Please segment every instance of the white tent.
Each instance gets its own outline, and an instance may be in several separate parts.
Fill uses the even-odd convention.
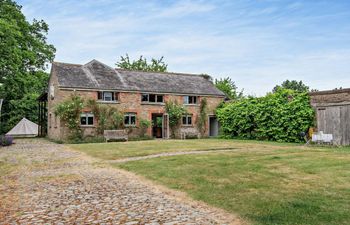
[[[34,137],[38,135],[38,125],[29,120],[25,118],[23,118],[18,124],[9,131],[6,135],[8,135],[16,137]]]

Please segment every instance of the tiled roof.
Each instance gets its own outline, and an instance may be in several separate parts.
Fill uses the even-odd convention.
[[[94,60],[84,65],[73,64],[54,62],[52,65],[52,73],[56,73],[60,87],[71,88],[110,90],[133,91],[163,93],[193,94],[202,95],[206,95],[225,96],[222,92],[215,87],[211,81],[200,75],[178,73],[156,72],[133,71],[121,69],[115,69],[104,64],[96,60]]]

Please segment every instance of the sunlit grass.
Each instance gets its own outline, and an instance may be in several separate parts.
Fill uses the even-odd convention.
[[[158,158],[113,165],[137,173],[166,186],[186,192],[195,199],[203,201],[211,205],[225,209],[229,212],[236,213],[255,224],[350,224],[350,152],[343,148],[339,149],[331,149],[325,148],[317,149],[313,148],[303,149],[293,147],[285,149],[265,148],[247,151],[243,149],[228,153],[213,153],[202,155],[188,155]]]

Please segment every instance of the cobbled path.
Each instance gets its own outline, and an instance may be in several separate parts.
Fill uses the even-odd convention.
[[[16,141],[14,145],[0,149],[0,161],[16,165],[17,169],[7,178],[7,182],[0,184],[0,211],[0,224],[129,224],[242,224],[237,218],[220,210],[206,206],[205,204],[189,200],[186,196],[180,197],[169,190],[161,188],[133,174],[98,163],[92,159],[80,153],[72,151],[64,146],[52,143],[42,139],[25,139]]]

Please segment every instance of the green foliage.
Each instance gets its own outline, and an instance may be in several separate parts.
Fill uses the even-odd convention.
[[[119,112],[117,108],[102,104],[98,104],[96,100],[92,99],[88,99],[87,102],[86,106],[91,109],[95,117],[98,122],[97,129],[97,133],[99,134],[103,134],[104,130],[115,129],[120,129],[124,128],[123,120],[124,118],[123,114]]]
[[[186,114],[186,109],[181,105],[180,105],[175,101],[167,101],[165,107],[167,114],[168,112],[169,118],[169,125],[171,130],[172,136],[173,137],[175,137],[175,132],[180,122],[180,120],[185,112]]]
[[[238,89],[234,81],[230,80],[232,79],[228,77],[218,80],[219,79],[215,79],[215,86],[220,90],[225,93],[227,97],[232,100],[238,100],[242,98],[243,96],[243,91],[242,89],[239,93],[238,90],[236,89]]]
[[[120,61],[115,64],[119,67],[119,68],[131,70],[147,71],[158,72],[166,72],[167,70],[167,66],[168,65],[163,62],[163,57],[159,58],[161,59],[156,59],[152,58],[150,63],[147,62],[146,58],[145,58],[141,55],[139,59],[131,61],[128,54],[127,53],[125,57],[121,56]]]
[[[291,80],[292,81],[286,80],[280,85],[276,85],[273,89],[274,94],[279,88],[280,90],[280,88],[293,90],[299,92],[308,92],[310,88],[301,81]]]
[[[140,133],[142,138],[143,137],[144,137],[146,133],[148,127],[149,128],[151,125],[151,121],[144,119],[140,119],[139,124],[141,133]]]
[[[48,75],[43,71],[47,68],[46,64],[54,59],[55,47],[46,43],[46,37],[48,30],[48,26],[43,20],[39,21],[35,20],[31,23],[27,21],[21,11],[21,7],[11,0],[0,0],[0,93],[0,98],[4,99],[1,118],[3,127],[0,132],[6,132],[19,121],[22,117],[26,117],[34,122],[37,121],[37,104],[36,99],[43,91],[47,84]]]
[[[104,143],[105,141],[104,137],[102,136],[88,136],[81,139],[79,139],[69,140],[64,143],[71,144],[75,144],[92,143]]]
[[[200,132],[201,136],[204,136],[206,130],[207,118],[208,120],[207,113],[207,100],[206,98],[202,98],[200,104],[200,111],[197,119],[197,123],[198,131]]]
[[[300,136],[300,132],[306,131],[309,127],[313,125],[314,117],[314,112],[309,102],[309,97],[307,93],[301,93],[287,89],[280,89],[275,93],[271,93],[264,97],[257,98],[251,97],[235,102],[227,104],[223,107],[217,110],[217,115],[221,125],[221,128],[225,135],[230,135],[231,137],[235,137],[251,139],[292,142],[300,142],[304,140]]]
[[[71,98],[57,105],[55,109],[55,114],[60,117],[60,118],[65,124],[68,128],[70,132],[69,136],[69,139],[74,140],[81,140],[82,138],[82,131],[80,125],[80,116],[82,112],[82,110],[84,106],[84,102],[82,98],[80,96],[76,95],[72,95]]]

